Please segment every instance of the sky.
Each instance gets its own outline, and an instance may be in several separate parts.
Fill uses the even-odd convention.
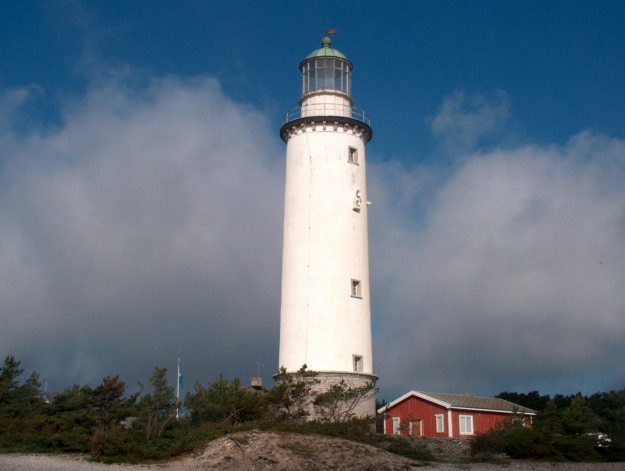
[[[371,114],[374,135],[367,152],[374,365],[381,397],[389,401],[412,389],[490,395],[501,392],[588,393],[625,387],[625,75],[625,2],[406,1],[402,2],[345,1],[336,3],[209,1],[43,1],[0,2],[0,355],[14,354],[28,371],[36,370],[52,391],[77,383],[97,384],[103,376],[119,373],[130,386],[148,379],[155,366],[167,366],[173,382],[177,358],[181,357],[186,391],[221,374],[247,382],[260,368],[266,386],[277,369],[285,147],[278,134],[284,113],[297,106],[300,90],[298,63],[318,45],[325,28],[338,28],[332,44],[353,62],[353,96],[357,106]]]

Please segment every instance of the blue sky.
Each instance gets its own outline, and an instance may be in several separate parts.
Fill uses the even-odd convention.
[[[382,395],[388,399],[412,389],[493,394],[506,389],[575,392],[623,387],[625,316],[624,190],[625,108],[625,2],[452,2],[240,2],[232,1],[36,2],[3,2],[0,17],[0,193],[1,307],[8,326],[0,338],[0,354],[14,353],[58,389],[74,381],[95,381],[117,370],[130,382],[147,378],[153,365],[171,363],[181,354],[188,377],[206,381],[221,373],[244,378],[255,374],[254,362],[262,361],[267,382],[277,363],[280,250],[284,147],[278,135],[282,114],[297,105],[299,91],[298,63],[318,45],[325,27],[339,28],[333,44],[354,63],[353,94],[357,104],[372,116],[374,138],[368,147],[371,247],[375,359]],[[239,297],[241,284],[249,288],[249,297]]]
[[[207,74],[218,78],[228,96],[267,111],[277,122],[282,112],[295,105],[298,92],[297,65],[305,52],[315,47],[325,27],[336,26],[340,31],[334,42],[356,64],[355,94],[359,104],[373,115],[376,123],[376,140],[371,145],[376,154],[400,155],[408,149],[429,149],[432,144],[424,122],[434,115],[443,97],[455,89],[476,92],[506,91],[511,97],[515,129],[522,137],[539,142],[564,142],[572,133],[588,128],[623,135],[625,128],[619,112],[625,108],[625,92],[620,80],[625,74],[625,62],[620,58],[625,36],[625,7],[623,2],[458,2],[341,2],[329,7],[312,3],[191,1],[185,2],[34,2],[5,3],[2,18],[2,82],[9,87],[34,81],[43,87],[52,101],[56,93],[75,93],[83,88],[88,77],[102,67],[129,66],[145,69],[148,73],[187,76]]]

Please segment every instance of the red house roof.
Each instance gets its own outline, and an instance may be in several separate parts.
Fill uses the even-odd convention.
[[[414,396],[439,405],[448,409],[453,409],[472,410],[489,412],[514,413],[521,413],[527,415],[536,415],[536,411],[499,398],[476,396],[466,393],[458,394],[422,392],[412,390],[390,403],[378,409],[378,413],[382,413],[408,398]]]

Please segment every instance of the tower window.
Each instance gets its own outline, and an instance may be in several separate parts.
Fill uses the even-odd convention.
[[[358,151],[356,148],[350,147],[348,149],[348,162],[353,164],[358,165]]]
[[[362,372],[363,370],[363,357],[360,355],[353,355],[353,371],[356,372]]]
[[[357,298],[361,298],[361,281],[359,280],[352,279],[351,282],[351,296]]]

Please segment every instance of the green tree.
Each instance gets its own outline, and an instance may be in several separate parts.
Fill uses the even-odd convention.
[[[563,410],[561,417],[561,421],[564,434],[571,436],[578,436],[590,431],[590,429],[592,414],[589,408],[585,404],[584,398],[580,393],[579,395],[574,396],[569,406]]]
[[[296,423],[301,423],[305,422],[310,413],[312,398],[311,392],[314,385],[319,383],[315,372],[307,370],[307,365],[303,365],[296,374],[288,373],[284,367],[280,368],[274,387],[267,392],[268,412],[272,421]]]
[[[16,388],[18,384],[18,377],[23,373],[24,369],[20,367],[20,362],[12,355],[7,355],[4,360],[3,366],[0,369],[0,400],[3,400],[8,392]]]
[[[103,379],[101,384],[89,392],[88,406],[89,412],[93,420],[91,443],[91,453],[96,456],[106,454],[105,445],[111,431],[114,429],[120,430],[122,420],[131,414],[138,395],[133,395],[128,398],[125,397],[126,385],[117,374],[116,376],[108,376]]]
[[[46,417],[46,434],[50,437],[51,447],[60,451],[77,451],[86,453],[91,450],[91,439],[95,422],[93,417],[90,413],[91,401],[93,390],[90,386],[82,386],[75,384],[61,393],[56,395],[44,410]]]
[[[7,355],[0,369],[0,447],[9,449],[16,447],[23,449],[28,449],[30,440],[34,437],[41,438],[39,414],[43,408],[44,402],[39,392],[40,386],[39,377],[36,372],[31,373],[24,383],[20,384],[19,378],[24,371],[19,361],[13,355]]]
[[[518,393],[505,391],[495,396],[508,401],[531,409],[537,411],[542,411],[550,400],[549,395],[542,395],[537,391],[531,391],[528,393]]]
[[[174,388],[168,385],[166,377],[167,368],[156,367],[149,381],[152,388],[151,392],[143,396],[139,403],[140,417],[140,424],[142,425],[147,441],[151,441],[158,440],[175,419],[176,414],[176,410],[179,405],[174,393]]]
[[[546,405],[542,413],[539,413],[535,421],[535,427],[550,436],[561,433],[562,427],[560,416],[560,412],[556,404],[552,399]]]
[[[221,375],[217,380],[211,383],[205,388],[198,381],[194,387],[194,393],[188,393],[185,399],[185,405],[191,413],[192,420],[194,424],[209,422],[236,423],[251,421],[260,419],[266,411],[266,399],[265,395],[256,391],[250,391],[241,387],[240,381],[236,378],[230,383]]]
[[[38,375],[35,371],[30,375],[24,383],[20,385],[19,376],[23,373],[24,369],[20,367],[21,363],[13,356],[9,355],[5,357],[4,362],[0,370],[0,411],[10,417],[25,416],[31,415],[40,410],[43,405],[43,401],[40,391],[41,386]]]

